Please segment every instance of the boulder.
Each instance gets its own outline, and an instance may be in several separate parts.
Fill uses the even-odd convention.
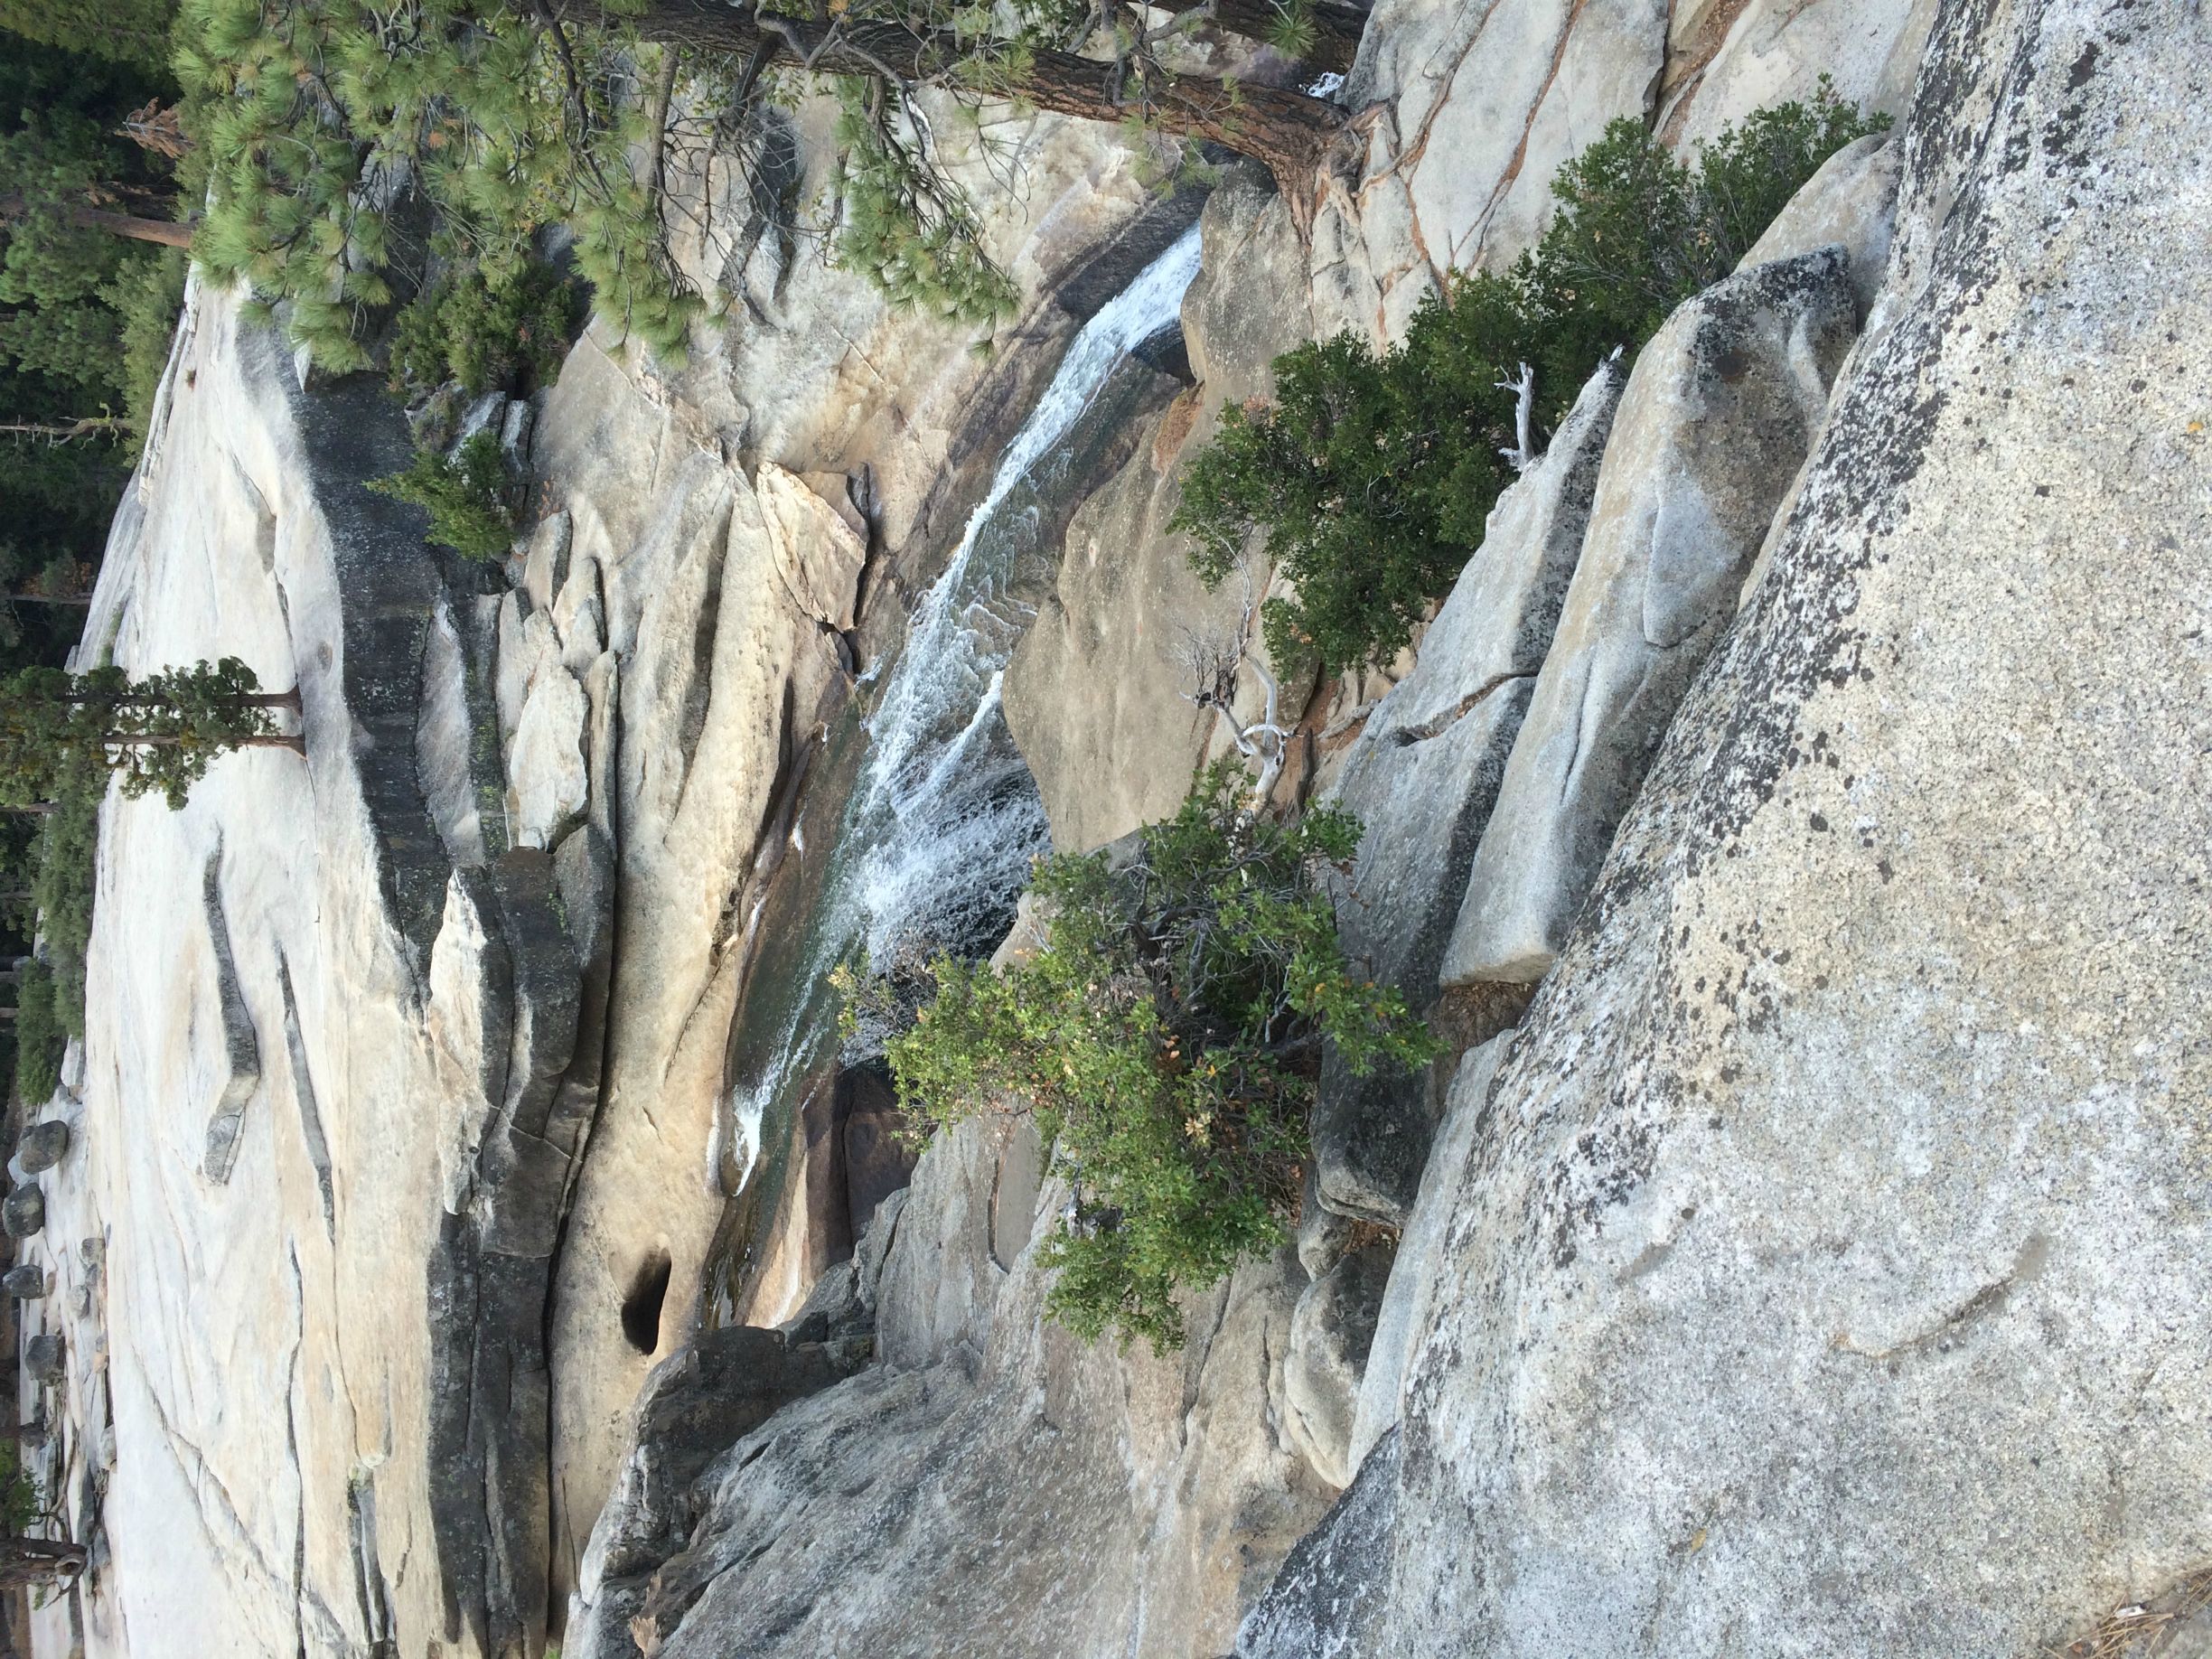
[[[1474,865],[1440,973],[1446,984],[1541,979],[1558,952],[1678,704],[1732,614],[1739,590],[1825,415],[1829,383],[1856,333],[1856,305],[1844,250],[1834,246],[1733,276],[1682,305],[1638,357],[1612,427],[1579,565]]]
[[[0,1292],[20,1299],[36,1299],[43,1298],[49,1290],[49,1277],[45,1269],[33,1262],[25,1261],[15,1264],[0,1276]]]
[[[1486,538],[1423,637],[1416,667],[1378,703],[1348,752],[1331,793],[1364,825],[1360,855],[1337,899],[1339,932],[1350,958],[1425,1011],[1436,998],[1439,963],[1460,910],[1468,876],[1577,565],[1625,371],[1610,362],[1594,374],[1537,464],[1502,494],[1486,524]],[[1325,1071],[1312,1123],[1319,1201],[1329,1208],[1391,1224],[1401,1223],[1420,1183],[1433,1119],[1430,1076],[1385,1065],[1358,1077],[1333,1060]]]
[[[1285,1430],[1324,1481],[1338,1489],[1349,1484],[1353,1468],[1349,1451],[1360,1389],[1391,1268],[1392,1251],[1387,1246],[1368,1245],[1346,1253],[1301,1293],[1293,1315],[1284,1367]]]
[[[66,1347],[61,1335],[49,1332],[32,1336],[23,1345],[23,1364],[25,1373],[37,1384],[54,1385],[62,1382],[66,1374]]]
[[[49,1120],[26,1127],[18,1141],[15,1155],[17,1166],[25,1176],[36,1176],[58,1165],[66,1155],[71,1143],[71,1132],[69,1125],[61,1120]]]
[[[584,812],[588,801],[588,777],[583,743],[590,708],[582,685],[558,659],[553,659],[532,680],[522,704],[508,755],[512,836],[517,848],[548,848]]]
[[[529,599],[530,611],[550,611],[568,579],[574,533],[572,514],[559,510],[542,518],[530,530],[520,591]]]
[[[21,1239],[35,1235],[42,1230],[45,1221],[45,1202],[40,1187],[34,1183],[26,1183],[14,1187],[0,1203],[0,1226],[10,1238]]]

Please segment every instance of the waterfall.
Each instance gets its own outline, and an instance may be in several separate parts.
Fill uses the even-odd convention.
[[[753,1077],[734,1078],[727,1120],[739,1168],[752,1169],[761,1147],[762,1125],[786,1091],[823,1053],[829,1008],[820,988],[832,969],[861,945],[878,966],[946,949],[981,949],[983,924],[1004,915],[1049,839],[1040,800],[999,710],[1003,672],[1033,614],[1011,589],[1026,527],[1033,538],[1040,510],[1024,486],[1066,440],[1129,351],[1176,323],[1184,294],[1199,269],[1200,236],[1195,225],[1082,327],[1030,416],[1008,447],[941,576],[919,603],[866,726],[869,746],[839,824],[799,968],[801,987],[785,998],[771,1055]]]

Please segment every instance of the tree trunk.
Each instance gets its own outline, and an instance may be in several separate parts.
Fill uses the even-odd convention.
[[[1153,84],[1148,101],[1133,81],[1113,91],[1114,65],[1065,52],[1041,50],[1031,55],[1026,70],[994,90],[1055,113],[1115,124],[1141,112],[1167,135],[1210,140],[1267,164],[1295,205],[1310,189],[1313,171],[1346,117],[1337,105],[1298,92],[1186,75]],[[643,14],[628,19],[645,41],[717,53],[744,56],[766,44],[776,61],[829,74],[877,76],[909,84],[932,80],[949,73],[966,55],[950,32],[921,35],[892,24],[863,23],[845,26],[776,17],[758,22],[750,12],[716,0],[648,0]]]
[[[0,1537],[0,1587],[13,1588],[52,1583],[75,1577],[85,1567],[89,1554],[84,1545],[67,1542],[20,1537]]]
[[[283,747],[304,757],[306,752],[304,735],[260,734],[232,738],[217,746],[222,751],[243,747]],[[183,740],[176,736],[132,733],[108,733],[100,739],[105,746],[116,748],[162,748],[181,746]]]
[[[81,417],[64,422],[9,421],[0,422],[0,435],[43,437],[56,444],[70,442],[79,437],[95,434],[118,436],[127,430],[127,417],[108,416]]]
[[[183,248],[190,248],[193,232],[190,224],[115,212],[79,202],[66,207],[66,216],[71,224],[120,237]],[[16,219],[27,211],[26,200],[18,193],[0,197],[0,223]]]

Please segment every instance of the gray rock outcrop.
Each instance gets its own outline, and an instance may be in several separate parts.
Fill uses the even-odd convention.
[[[1832,245],[1843,247],[1848,258],[1849,276],[1862,323],[1885,281],[1894,232],[1902,146],[1888,135],[1870,135],[1841,148],[1803,185],[1743,257],[1737,269],[1745,271]]]
[[[1856,333],[1856,305],[1843,249],[1832,247],[1734,276],[1682,305],[1638,357],[1613,424],[1575,578],[1473,866],[1440,974],[1446,983],[1535,980],[1551,966],[1682,695],[1733,614],[1738,592],[1824,417],[1830,383]]]
[[[1389,1545],[1362,1550],[1386,1584],[1379,1617],[1348,1618],[1344,1651],[1402,1659],[1789,1652],[1820,1659],[2039,1654],[2123,1637],[2133,1608],[2170,1608],[2203,1576],[2212,1508],[2212,1314],[2198,1291],[2212,1249],[2203,834],[2192,802],[2207,793],[2206,519],[2198,492],[2212,282],[2198,229],[2212,211],[2212,22],[2183,0],[2118,9],[2078,0],[1946,7],[1907,128],[1888,333],[1845,380],[1757,588],[1680,710],[1583,916],[1500,1068],[1435,1261],[1455,1291],[1436,1298],[1406,1375]]]
[[[1402,1392],[1420,1338],[1429,1326],[1439,1297],[1448,1293],[1452,1282],[1445,1271],[1446,1230],[1457,1205],[1462,1182],[1483,1129],[1490,1085],[1510,1037],[1509,1034],[1493,1038],[1464,1055],[1449,1085],[1446,1107],[1411,1213],[1402,1231],[1369,1345],[1345,1453],[1348,1467],[1359,1470],[1375,1445],[1400,1422]]]
[[[563,1652],[578,1659],[631,1659],[638,1651],[632,1620],[678,1623],[678,1611],[656,1598],[655,1572],[683,1546],[697,1518],[690,1510],[691,1486],[709,1463],[787,1404],[819,1392],[855,1369],[849,1352],[814,1342],[792,1342],[783,1331],[739,1326],[708,1332],[654,1369],[636,1404],[632,1444],[578,1572],[587,1611],[565,1635]]]
[[[45,1297],[49,1288],[49,1279],[46,1270],[35,1262],[25,1261],[17,1263],[0,1275],[0,1293],[22,1299],[37,1299]]]
[[[1302,1291],[1293,1314],[1284,1366],[1285,1423],[1289,1436],[1324,1481],[1339,1489],[1348,1484],[1354,1467],[1349,1454],[1360,1391],[1392,1263],[1392,1251],[1387,1246],[1371,1245],[1346,1252]]]
[[[1358,1467],[1356,1476],[1321,1523],[1295,1547],[1277,1577],[1241,1626],[1233,1659],[1356,1659],[1382,1651],[1374,1645],[1389,1591],[1399,1476],[1398,1441],[1394,1428]]]
[[[1294,1542],[1326,1509],[1330,1494],[1279,1432],[1289,1326],[1303,1277],[1287,1250],[1189,1303],[1189,1345],[1176,1355],[1074,1341],[1043,1318],[1048,1279],[1034,1248],[1066,1189],[1048,1183],[1017,1225],[997,1201],[1025,1154],[1013,1137],[975,1120],[933,1144],[887,1229],[879,1221],[858,1259],[878,1285],[877,1344],[884,1362],[786,1409],[728,1448],[695,1485],[698,1518],[681,1551],[662,1562],[638,1629],[668,1659],[742,1653],[762,1659],[867,1653],[1079,1659],[1226,1652],[1241,1617]]]
[[[1345,759],[1331,796],[1364,825],[1361,852],[1336,904],[1340,934],[1349,956],[1424,1012],[1435,1002],[1441,961],[1486,826],[1581,552],[1602,459],[1626,369],[1607,363],[1588,383],[1540,461],[1501,495],[1486,523],[1485,539],[1423,637],[1416,668],[1375,707]],[[1312,1123],[1318,1199],[1333,1210],[1394,1224],[1402,1221],[1421,1179],[1433,1119],[1430,1078],[1387,1066],[1357,1077],[1333,1061],[1325,1073]]]

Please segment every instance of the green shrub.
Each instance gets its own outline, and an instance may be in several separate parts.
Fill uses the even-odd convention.
[[[5,1527],[6,1536],[27,1536],[44,1508],[37,1486],[23,1467],[19,1442],[0,1439],[0,1527]]]
[[[15,1093],[28,1107],[50,1100],[58,1085],[60,1064],[67,1036],[57,1011],[54,978],[45,964],[33,961],[24,964],[17,985]]]
[[[58,792],[52,812],[42,817],[36,872],[32,884],[33,903],[39,915],[39,931],[52,978],[52,1016],[63,1036],[81,1036],[84,1031],[85,961],[91,929],[97,875],[96,860],[99,807],[105,793],[106,775],[103,772]],[[30,1047],[19,1030],[19,1041]],[[59,1043],[53,1055],[58,1064]]]
[[[451,379],[473,396],[495,388],[514,392],[553,379],[578,323],[579,299],[575,286],[563,274],[540,261],[530,261],[501,276],[488,276],[473,266],[446,276],[398,313],[389,361],[395,391],[436,388]]]
[[[1188,468],[1175,524],[1194,535],[1193,566],[1210,583],[1228,574],[1256,530],[1298,595],[1269,601],[1264,624],[1279,662],[1310,650],[1332,670],[1387,661],[1405,645],[1429,603],[1442,595],[1481,541],[1488,511],[1514,474],[1502,453],[1515,446],[1516,380],[1523,364],[1533,369],[1538,433],[1556,427],[1591,372],[1614,349],[1638,350],[1680,302],[1729,273],[1793,194],[1835,149],[1889,125],[1843,104],[1824,78],[1811,102],[1764,109],[1698,147],[1694,164],[1675,160],[1637,120],[1618,119],[1554,178],[1555,217],[1537,246],[1507,272],[1459,275],[1419,310],[1401,347],[1378,356],[1349,333],[1279,357],[1273,404],[1226,411],[1219,436]]]
[[[182,249],[165,248],[153,250],[152,257],[128,263],[100,295],[119,314],[124,405],[136,441],[147,432],[154,402],[167,361],[182,309],[189,259]]]
[[[1348,867],[1361,833],[1355,819],[1323,809],[1288,827],[1257,816],[1245,805],[1251,781],[1230,762],[1212,767],[1176,816],[1143,832],[1141,852],[1118,867],[1104,855],[1053,858],[1040,864],[1033,888],[1051,918],[1049,942],[1032,961],[1002,972],[942,957],[933,965],[936,995],[886,1048],[904,1110],[926,1130],[988,1113],[1033,1110],[1074,1203],[1044,1245],[1043,1261],[1059,1273],[1047,1307],[1057,1320],[1085,1339],[1111,1330],[1167,1350],[1183,1339],[1176,1291],[1214,1284],[1245,1257],[1279,1243],[1298,1205],[1315,1081],[1325,1040],[1359,1073],[1382,1061],[1422,1064],[1438,1047],[1397,994],[1354,973],[1342,951],[1322,870]],[[889,994],[879,980],[859,998]]]
[[[489,561],[503,558],[511,547],[515,525],[508,466],[497,436],[486,430],[464,441],[453,459],[435,451],[419,451],[406,471],[370,483],[369,488],[426,509],[430,516],[429,539],[470,558]]]

